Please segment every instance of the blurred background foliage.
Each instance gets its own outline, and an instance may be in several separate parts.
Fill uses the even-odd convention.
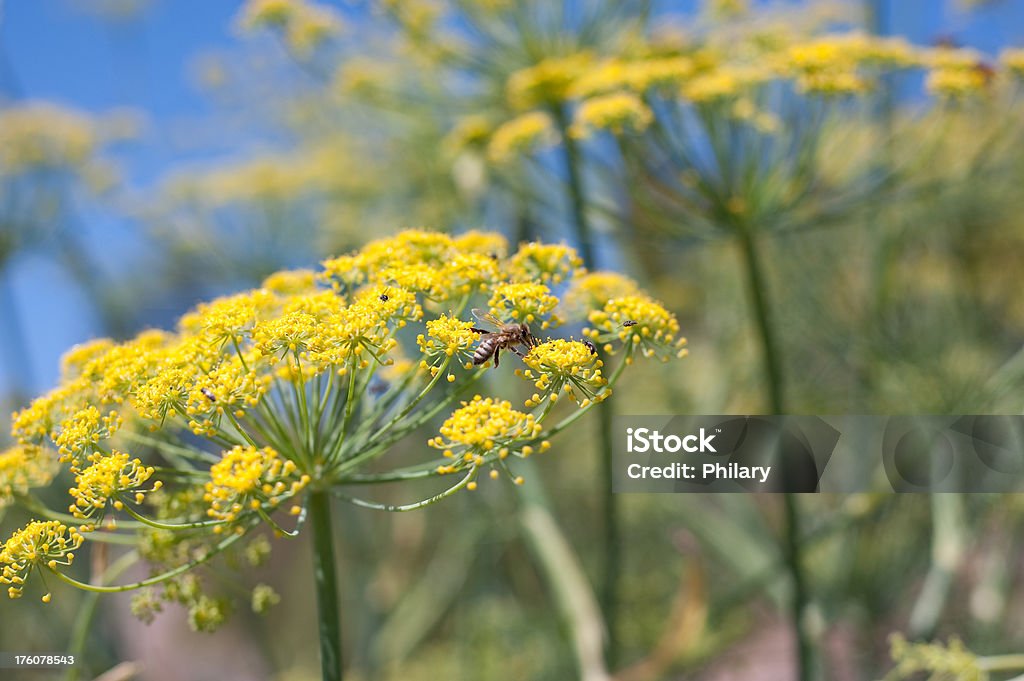
[[[614,402],[622,413],[1020,413],[1024,408],[1024,223],[1024,144],[1020,95],[1024,56],[1008,49],[1024,44],[1024,4],[1017,2],[711,2],[450,0],[324,3],[257,0],[214,12],[196,10],[195,21],[215,24],[211,48],[173,66],[209,103],[200,114],[179,117],[48,97],[23,86],[17,74],[31,54],[3,48],[0,112],[0,270],[3,398],[10,409],[53,382],[60,350],[93,334],[119,337],[168,321],[203,297],[258,284],[273,270],[313,264],[405,226],[460,231],[484,226],[519,240],[568,241],[591,266],[627,272],[676,313],[690,342],[691,358],[668,366],[639,365]],[[589,588],[606,577],[600,523],[602,508],[596,432],[556,444],[537,464],[560,528],[524,532],[511,518],[512,495],[493,484],[420,514],[393,515],[352,508],[339,509],[347,658],[357,679],[797,679],[789,617],[790,579],[777,544],[786,520],[777,498],[755,496],[629,496],[619,499],[622,530],[621,592],[610,628],[617,643],[614,659],[590,669],[551,576],[554,551],[536,551],[538,536],[579,556]],[[961,640],[936,648],[897,644],[895,678],[999,678],[1000,655],[1024,650],[1021,537],[1024,505],[1015,495],[864,495],[803,497],[800,539],[808,598],[799,620],[814,650],[813,678],[876,679],[893,670],[888,636],[901,631],[911,642]],[[0,650],[83,650],[82,677],[137,659],[146,678],[316,678],[307,551],[278,550],[261,576],[284,596],[262,619],[239,612],[218,634],[193,634],[173,609],[148,628],[135,625],[121,596],[95,602],[66,593],[44,612],[28,599],[3,604]],[[4,41],[67,16],[110,45],[110,73],[129,84],[145,78],[134,66],[168,30],[189,31],[180,19],[165,30],[169,3],[158,0],[53,1],[36,17],[7,2],[0,13]],[[0,507],[5,529],[26,520],[22,510]],[[630,64],[666,67],[637,75]]]

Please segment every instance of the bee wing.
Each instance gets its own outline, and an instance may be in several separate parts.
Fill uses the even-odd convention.
[[[471,311],[474,317],[479,321],[488,323],[500,330],[505,324],[499,320],[488,312],[478,308],[473,308]]]

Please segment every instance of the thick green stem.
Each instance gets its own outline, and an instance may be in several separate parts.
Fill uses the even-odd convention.
[[[612,417],[614,410],[612,403],[613,395],[609,395],[598,407],[598,437],[601,459],[601,477],[603,505],[604,547],[604,580],[601,586],[601,601],[607,632],[606,660],[609,668],[615,669],[618,655],[617,618],[620,593],[621,561],[621,541],[618,498],[613,492],[613,450]]]
[[[739,225],[736,232],[740,243],[750,302],[761,346],[765,384],[771,413],[785,414],[783,366],[768,298],[768,291],[755,232],[750,225]],[[802,551],[799,500],[796,494],[785,492],[783,496],[784,511],[783,552],[791,581],[790,615],[796,641],[796,655],[800,681],[809,681],[814,678],[813,650],[805,616],[809,601]]]
[[[317,598],[322,675],[323,681],[340,681],[342,677],[342,662],[341,631],[338,588],[334,552],[334,543],[329,494],[323,490],[310,493],[308,508],[312,532],[314,578]]]
[[[759,248],[753,229],[747,226],[739,226],[737,230],[745,269],[748,294],[761,345],[764,376],[771,414],[784,414],[784,385],[782,364],[775,330],[768,300],[767,282],[764,275]]]
[[[806,625],[805,613],[809,602],[805,574],[802,561],[801,526],[799,514],[798,495],[787,492],[783,494],[785,525],[784,530],[784,540],[785,561],[791,578],[792,588],[790,607],[792,624],[796,640],[796,652],[799,670],[799,680],[808,681],[814,678],[813,667],[813,652],[810,633]]]

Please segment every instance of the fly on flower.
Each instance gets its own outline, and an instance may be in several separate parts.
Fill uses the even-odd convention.
[[[511,351],[521,358],[525,358],[525,354],[517,346],[523,346],[528,350],[537,345],[537,340],[532,334],[527,323],[505,323],[488,313],[478,309],[472,309],[473,316],[480,321],[496,326],[497,332],[474,327],[470,330],[481,335],[480,341],[473,355],[473,365],[482,365],[493,356],[495,369],[499,364],[500,351],[504,349]]]

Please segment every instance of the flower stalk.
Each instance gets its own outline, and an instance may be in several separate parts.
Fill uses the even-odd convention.
[[[746,279],[749,301],[762,352],[762,363],[769,408],[772,414],[785,415],[783,361],[779,349],[769,297],[769,293],[755,228],[747,223],[735,225],[736,237],[739,242]],[[810,681],[815,677],[812,638],[806,624],[806,613],[809,603],[803,559],[798,494],[783,492],[783,554],[791,582],[790,617],[796,641],[795,652],[800,681]]]
[[[340,681],[342,677],[342,648],[339,591],[337,581],[333,530],[329,494],[319,490],[310,493],[308,504],[312,536],[314,578],[318,616],[318,627],[322,674],[323,681]]]

